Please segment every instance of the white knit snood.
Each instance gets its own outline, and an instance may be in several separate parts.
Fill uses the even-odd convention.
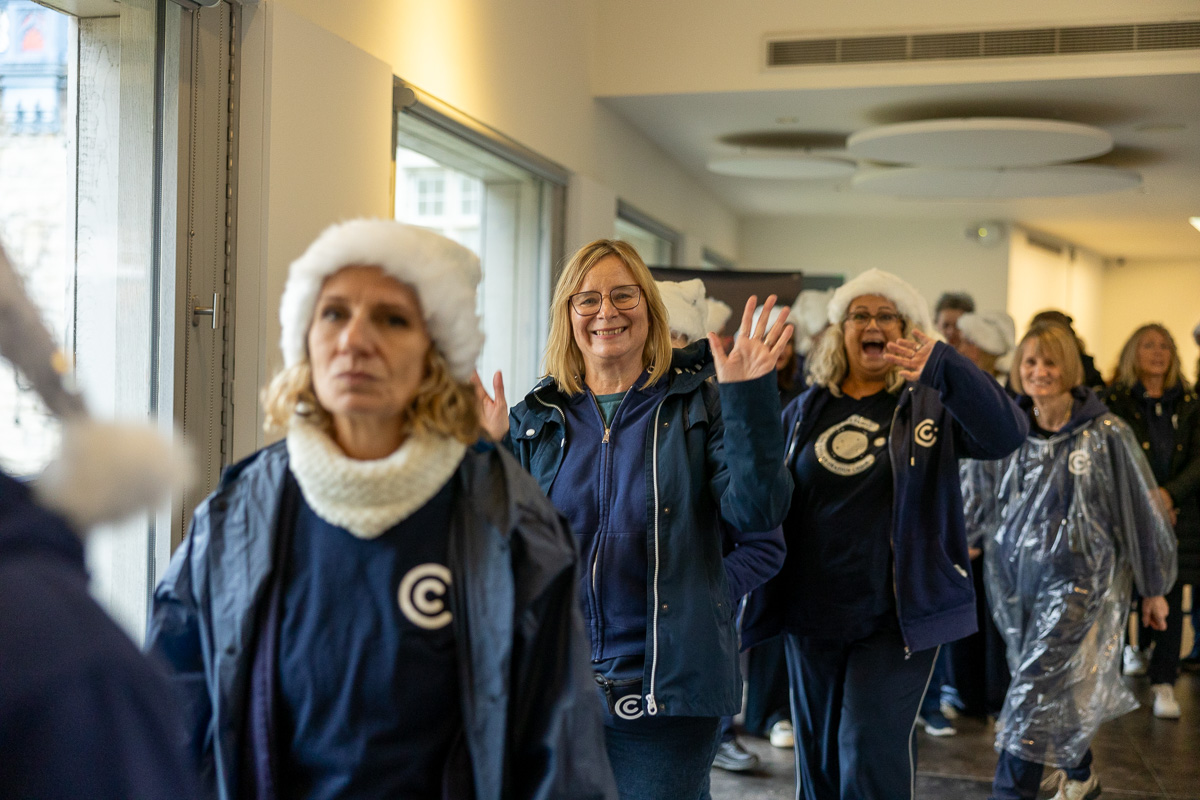
[[[286,440],[291,469],[308,504],[320,518],[333,525],[344,528],[358,538],[375,538],[407,517],[426,503],[447,483],[465,456],[466,445],[456,439],[437,434],[412,434],[395,452],[383,459],[364,461],[348,458],[329,435],[314,425],[295,420],[289,428]]]

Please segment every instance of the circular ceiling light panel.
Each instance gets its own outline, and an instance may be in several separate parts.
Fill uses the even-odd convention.
[[[855,157],[888,163],[930,166],[974,167],[1013,167],[1046,165],[1081,160],[1107,153],[1113,146],[1112,136],[1100,128],[1079,123],[1023,118],[966,118],[962,119],[937,119],[880,126],[852,134],[847,141],[847,150]]]
[[[855,162],[843,159],[806,155],[771,154],[767,155],[741,155],[713,158],[708,163],[708,169],[717,174],[739,177],[767,179],[798,180],[812,180],[844,177],[853,173],[857,166]]]
[[[1138,172],[1093,165],[1060,165],[1043,167],[1007,169],[999,168],[971,168],[905,167],[864,171],[854,176],[851,183],[853,190],[884,196],[926,199],[995,199],[1059,197],[1107,193],[1138,187],[1143,180]]]

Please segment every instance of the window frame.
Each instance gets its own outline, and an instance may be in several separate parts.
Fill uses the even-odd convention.
[[[648,264],[648,266],[658,266],[662,267],[679,266],[683,234],[627,202],[618,198],[617,204],[616,219],[636,227],[657,238],[666,241],[668,245],[669,256],[668,263],[662,264]]]

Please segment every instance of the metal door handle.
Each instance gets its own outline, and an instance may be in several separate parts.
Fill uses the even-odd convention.
[[[217,321],[218,293],[214,293],[211,307],[203,307],[199,306],[196,296],[192,296],[191,300],[192,304],[192,327],[199,327],[199,316],[211,316],[212,326],[213,331],[217,329]]]

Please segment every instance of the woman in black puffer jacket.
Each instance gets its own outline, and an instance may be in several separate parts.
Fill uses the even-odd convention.
[[[1149,460],[1165,504],[1171,510],[1178,540],[1178,580],[1167,598],[1170,609],[1166,632],[1149,634],[1144,628],[1139,642],[1144,649],[1153,639],[1156,643],[1147,673],[1155,693],[1154,714],[1159,717],[1178,718],[1180,709],[1172,691],[1178,673],[1183,622],[1182,584],[1200,585],[1200,400],[1182,378],[1180,357],[1173,336],[1161,324],[1147,324],[1137,329],[1124,346],[1113,385],[1101,397],[1105,405],[1129,424]]]

